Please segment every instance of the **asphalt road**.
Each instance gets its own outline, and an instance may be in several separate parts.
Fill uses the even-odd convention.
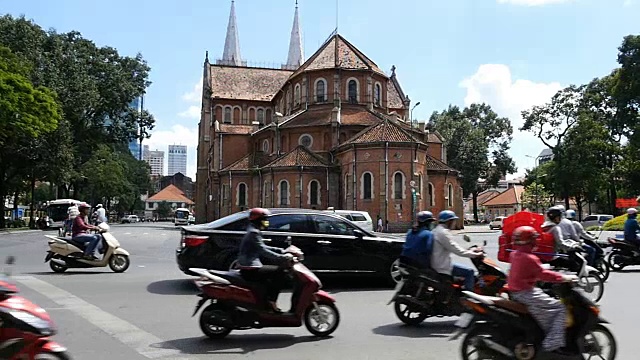
[[[303,328],[268,329],[232,332],[226,340],[210,341],[201,334],[196,317],[190,317],[196,302],[196,290],[190,278],[180,272],[175,264],[174,250],[178,243],[179,233],[169,225],[132,224],[112,226],[112,232],[132,255],[132,265],[124,274],[116,274],[105,268],[86,270],[70,270],[63,274],[54,274],[43,261],[47,247],[43,232],[0,234],[0,256],[13,255],[18,259],[13,274],[23,295],[49,311],[60,331],[54,338],[67,347],[75,359],[105,360],[110,359],[140,360],[145,359],[212,359],[253,359],[270,360],[344,358],[359,359],[459,359],[459,343],[446,341],[453,331],[456,318],[438,318],[428,320],[419,328],[410,328],[400,325],[391,306],[385,305],[393,294],[392,290],[374,282],[355,280],[325,281],[325,288],[336,297],[341,314],[341,324],[332,337],[320,340],[313,337]],[[601,314],[612,323],[611,327],[618,341],[618,359],[636,359],[640,349],[637,339],[637,325],[640,321],[640,315],[634,306],[638,301],[640,276],[632,269],[626,273],[613,273],[606,285]],[[496,257],[498,232],[473,231],[467,231],[477,244],[487,239],[487,251],[490,256]],[[281,297],[282,307],[289,302],[289,293]]]

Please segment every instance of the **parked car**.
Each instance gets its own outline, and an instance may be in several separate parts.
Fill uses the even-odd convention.
[[[612,219],[613,219],[613,215],[597,214],[592,214],[587,216],[582,220],[582,224],[585,229],[592,226],[602,226],[608,221]]]
[[[262,232],[267,245],[284,248],[292,244],[300,248],[304,253],[304,264],[318,274],[340,274],[371,275],[385,278],[397,282],[401,277],[398,267],[398,259],[405,239],[381,237],[338,215],[319,210],[289,209],[271,209],[273,214],[269,220],[269,228]],[[196,267],[219,270],[235,269],[239,244],[245,233],[248,222],[248,211],[242,211],[206,224],[183,226],[176,254],[177,263],[180,270],[189,275],[194,275],[187,269]]]
[[[373,232],[375,231],[373,221],[369,213],[365,211],[340,210],[336,210],[329,208],[327,212],[333,213],[349,220],[356,224],[363,229]]]
[[[136,215],[126,215],[121,219],[121,223],[136,223],[140,221],[139,217]]]
[[[489,223],[489,226],[490,230],[497,229],[502,229],[503,225],[503,220],[506,218],[500,216],[495,218]]]

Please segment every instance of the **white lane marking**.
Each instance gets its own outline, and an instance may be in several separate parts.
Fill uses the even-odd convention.
[[[139,328],[134,325],[107,312],[90,303],[89,303],[70,293],[46,282],[31,276],[15,276],[14,279],[35,291],[43,295],[62,307],[71,311],[82,317],[114,338],[130,347],[143,356],[150,359],[155,359],[170,356],[176,356],[180,354],[180,350],[174,349],[155,348],[154,344],[162,343],[163,340]]]
[[[145,233],[147,232],[143,233],[143,235],[148,235],[150,233]]]
[[[127,232],[122,235],[131,235],[131,233],[129,232]]]

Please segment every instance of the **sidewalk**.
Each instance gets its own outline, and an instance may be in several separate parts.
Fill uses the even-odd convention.
[[[18,234],[24,234],[29,233],[42,232],[42,230],[38,229],[30,229],[27,228],[23,229],[4,229],[0,230],[0,237],[1,235]]]

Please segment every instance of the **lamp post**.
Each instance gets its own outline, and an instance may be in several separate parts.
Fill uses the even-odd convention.
[[[410,183],[411,187],[411,220],[413,225],[415,223],[416,205],[417,196],[416,195],[415,169],[415,163],[417,159],[417,144],[416,144],[413,132],[414,122],[412,114],[414,109],[421,103],[417,102],[410,110],[410,122],[411,130],[410,132],[412,149],[411,170],[411,179]]]
[[[539,171],[540,170],[536,169],[536,176],[535,201],[535,205],[536,213],[539,213],[539,185],[540,187],[539,178],[540,178]],[[534,159],[535,163],[534,164],[534,168],[538,167],[538,164],[540,156],[534,157],[530,155],[525,155],[526,157]]]

